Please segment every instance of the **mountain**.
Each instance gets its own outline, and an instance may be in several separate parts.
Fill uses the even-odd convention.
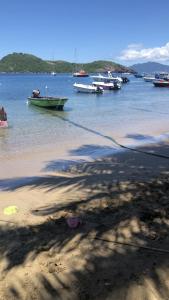
[[[89,63],[87,63],[82,66],[84,66],[86,71],[90,73],[95,72],[104,72],[108,71],[115,72],[131,72],[133,71],[129,68],[111,61],[102,61],[98,60],[100,61],[96,61]]]
[[[139,73],[147,73],[164,72],[169,72],[169,65],[166,65],[155,62],[148,62],[146,63],[141,63],[132,65],[130,68]]]
[[[21,53],[12,53],[14,54],[10,54],[4,57],[0,60],[0,72],[50,72],[50,65],[45,61],[33,55]]]
[[[72,63],[65,61],[59,61],[61,60],[56,61],[42,60],[42,59],[30,54],[20,53],[13,53],[3,57],[0,61],[0,72],[28,72],[39,73],[47,72],[49,73],[55,71],[53,72],[60,73],[71,73],[75,71],[76,70],[74,69],[79,70],[83,68],[86,72],[92,73],[90,72],[104,72],[109,70],[113,72],[129,72],[133,71],[129,68],[111,61],[96,61],[89,63],[83,64],[78,64]]]

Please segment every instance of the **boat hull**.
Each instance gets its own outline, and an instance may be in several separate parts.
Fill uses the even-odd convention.
[[[143,77],[144,81],[147,82],[152,82],[156,79],[153,77]]]
[[[92,83],[94,86],[103,88],[105,90],[113,90],[114,88],[114,84],[112,83],[107,83],[107,84],[103,82],[92,82]]]
[[[83,74],[75,73],[74,72],[73,77],[89,77],[89,75],[87,74]]]
[[[90,75],[83,70],[81,70],[73,73],[73,77],[87,77]]]
[[[76,83],[73,85],[77,92],[86,93],[101,93],[103,92],[103,88],[97,87],[92,85],[76,84]]]
[[[117,82],[111,83],[99,82],[95,81],[97,82],[93,82],[92,84],[97,87],[103,88],[105,90],[116,90],[121,88],[121,84]]]
[[[62,110],[64,106],[68,99],[67,98],[53,97],[37,97],[39,98],[28,97],[28,100],[30,104],[40,107],[53,108],[59,108],[57,109]]]
[[[153,83],[155,87],[168,87],[169,89],[169,81],[154,81]]]
[[[110,82],[114,83],[112,82],[117,82],[121,83],[123,82],[122,78],[118,77],[107,76],[97,75],[95,76],[91,76],[94,81],[103,82],[107,83]]]

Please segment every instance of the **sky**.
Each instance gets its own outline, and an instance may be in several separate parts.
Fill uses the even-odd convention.
[[[79,63],[91,62],[95,60],[108,60],[129,66],[138,63],[149,61],[154,61],[166,64],[169,64],[169,26],[168,22],[169,18],[169,0],[107,0],[38,0],[0,0],[0,59],[9,54],[15,52],[32,54],[46,60],[61,60]]]

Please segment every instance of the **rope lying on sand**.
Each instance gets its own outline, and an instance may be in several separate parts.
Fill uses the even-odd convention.
[[[133,151],[144,154],[148,155],[162,158],[167,159],[169,159],[169,156],[158,153],[154,153],[145,151],[138,149],[132,148],[121,144],[117,142],[114,138],[107,136],[105,136],[106,138],[112,141],[118,146],[125,149],[132,151]]]
[[[123,242],[113,241],[109,240],[96,237],[90,238],[92,240],[99,240],[105,242],[111,243],[118,244],[122,245],[127,246],[138,248],[147,250],[160,252],[165,253],[169,253],[169,250],[165,249],[157,248],[146,246],[137,245],[132,243],[127,243]]]
[[[58,118],[62,119],[62,120],[67,122],[86,131],[90,132],[94,134],[105,138],[109,140],[115,144],[117,146],[121,148],[140,153],[148,155],[162,158],[167,159],[169,159],[169,156],[158,153],[154,153],[141,150],[129,147],[121,144],[116,141],[113,137],[107,136],[95,130],[94,130],[82,125],[68,119],[69,118],[61,117],[60,115],[56,114]]]

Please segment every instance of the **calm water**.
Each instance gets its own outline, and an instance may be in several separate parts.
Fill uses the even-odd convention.
[[[111,141],[103,136],[113,137],[125,144],[137,144],[146,141],[154,141],[155,135],[162,133],[167,133],[169,120],[169,89],[165,88],[155,88],[152,83],[148,83],[130,76],[130,82],[123,85],[121,90],[117,91],[107,91],[102,95],[81,94],[74,91],[72,86],[74,82],[90,82],[90,78],[75,79],[70,75],[60,75],[54,76],[46,75],[0,75],[0,105],[4,106],[8,115],[9,129],[0,129],[0,159],[12,159],[16,156],[31,153],[41,153],[47,151],[55,154],[55,158],[62,159],[77,159],[94,158],[98,156],[108,154],[113,150],[114,146]],[[27,98],[35,88],[39,88],[42,95],[46,93],[45,85],[48,87],[47,92],[50,95],[67,96],[69,99],[66,104],[63,112],[35,107],[27,104]]]

